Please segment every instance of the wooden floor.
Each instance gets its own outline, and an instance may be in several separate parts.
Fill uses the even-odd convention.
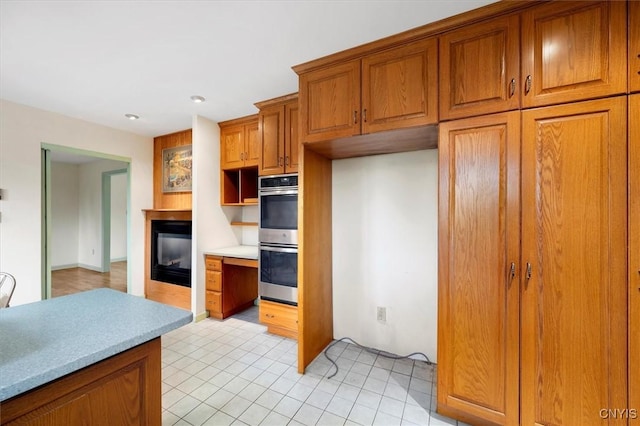
[[[127,261],[111,263],[111,272],[102,273],[82,268],[74,268],[52,271],[51,275],[52,279],[51,286],[52,297],[55,297],[93,289],[106,287],[125,292],[127,291]]]

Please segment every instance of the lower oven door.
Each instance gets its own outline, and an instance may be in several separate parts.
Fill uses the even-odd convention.
[[[297,280],[297,247],[287,247],[264,245],[260,245],[260,249],[259,270],[260,274],[259,285],[261,299],[290,304],[296,306],[298,301]]]

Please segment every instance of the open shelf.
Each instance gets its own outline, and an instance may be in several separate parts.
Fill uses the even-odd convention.
[[[252,167],[221,171],[221,204],[231,206],[258,205],[258,167]]]

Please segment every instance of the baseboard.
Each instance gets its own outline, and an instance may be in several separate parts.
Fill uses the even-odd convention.
[[[203,320],[207,318],[208,316],[208,311],[205,311],[195,316],[194,321],[194,322],[198,322]]]
[[[111,263],[118,262],[127,261],[127,257],[122,257],[120,258],[115,258],[110,260]]]
[[[66,269],[70,269],[80,267],[80,265],[76,263],[74,264],[68,264],[53,266],[51,267],[51,271],[54,271]]]
[[[85,269],[87,269],[93,271],[102,273],[103,272],[102,268],[91,265],[83,264],[79,264],[76,266]]]

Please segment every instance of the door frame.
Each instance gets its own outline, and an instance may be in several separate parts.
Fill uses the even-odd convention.
[[[127,215],[126,219],[127,237],[127,294],[131,291],[130,285],[132,276],[131,267],[131,217],[129,213],[131,209],[131,158],[93,151],[46,143],[42,142],[41,147],[41,250],[41,268],[42,284],[41,295],[43,300],[51,298],[51,231],[52,227],[51,218],[51,152],[55,151],[97,158],[98,159],[118,161],[127,163],[125,170],[127,174]],[[104,222],[101,227],[104,229]]]
[[[102,272],[110,272],[111,256],[111,198],[111,179],[114,175],[127,174],[127,189],[129,186],[128,174],[129,168],[128,164],[126,168],[102,172],[102,257]],[[128,196],[127,199],[126,221],[127,225],[127,259],[128,257],[128,239],[129,231],[128,227],[129,219],[129,209]],[[129,285],[127,281],[127,289],[129,289]]]

